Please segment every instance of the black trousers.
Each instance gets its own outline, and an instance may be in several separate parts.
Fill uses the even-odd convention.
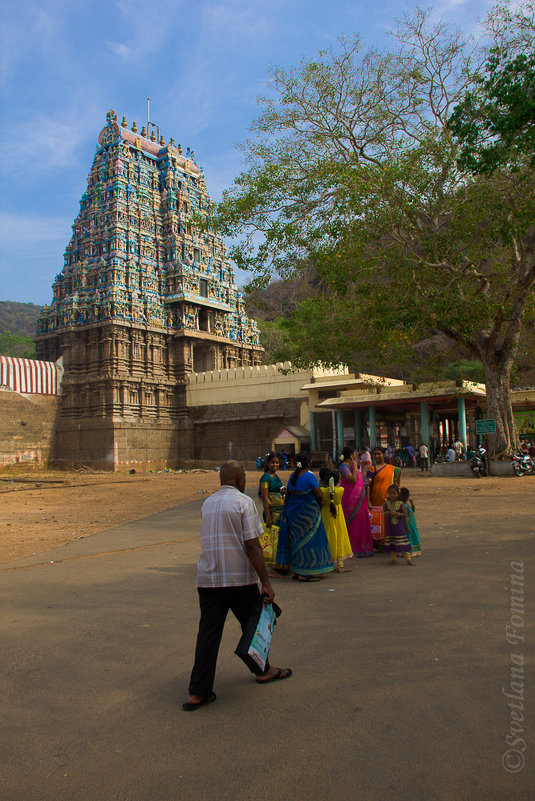
[[[213,690],[218,652],[228,611],[231,610],[241,625],[243,632],[248,622],[258,605],[260,594],[257,584],[234,587],[212,588],[198,588],[201,615],[196,645],[194,666],[191,675],[188,694],[203,697],[208,696]],[[269,663],[266,663],[266,672],[269,668]]]

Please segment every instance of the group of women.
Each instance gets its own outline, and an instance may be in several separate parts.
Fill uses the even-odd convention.
[[[308,454],[302,453],[296,457],[296,468],[290,477],[286,489],[277,473],[280,459],[273,453],[268,454],[259,492],[262,501],[264,521],[268,527],[278,526],[278,541],[275,560],[277,571],[293,570],[293,577],[300,581],[318,581],[322,574],[335,570],[344,571],[343,560],[349,556],[365,557],[374,554],[374,543],[370,521],[370,507],[375,506],[384,507],[388,489],[393,484],[400,484],[400,469],[386,463],[382,449],[373,449],[373,465],[369,453],[365,452],[359,457],[355,449],[344,447],[339,472],[339,488],[333,491],[333,474],[338,478],[338,471],[331,471],[330,487],[321,487],[316,477],[309,469]],[[348,539],[344,540],[339,526],[330,524],[327,508],[331,509],[335,520],[337,504],[341,505]],[[338,538],[333,545],[333,537]]]

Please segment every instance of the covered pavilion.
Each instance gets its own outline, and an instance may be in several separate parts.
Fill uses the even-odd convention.
[[[408,384],[400,380],[357,373],[337,381],[314,381],[301,388],[308,393],[310,417],[310,450],[334,450],[340,454],[345,442],[353,442],[357,445],[366,442],[372,449],[378,445],[402,448],[410,443],[416,448],[424,442],[433,453],[459,438],[466,448],[477,444],[475,420],[484,416],[486,397],[484,385],[466,381],[449,381],[415,384]]]

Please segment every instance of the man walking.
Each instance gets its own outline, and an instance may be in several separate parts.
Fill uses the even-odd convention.
[[[459,439],[457,439],[454,444],[455,457],[457,461],[463,459],[464,451],[464,443]]]
[[[192,711],[217,699],[213,689],[218,651],[227,614],[230,609],[240,623],[244,632],[248,622],[257,609],[260,597],[258,577],[261,583],[261,592],[267,604],[274,599],[258,537],[264,532],[253,500],[244,494],[246,478],[242,463],[231,461],[223,464],[220,471],[221,488],[204,502],[202,509],[201,534],[202,552],[198,563],[197,584],[201,614],[193,669],[191,674],[188,699],[183,705],[183,710]],[[293,674],[290,668],[273,668],[267,661],[264,673],[255,679],[260,684],[287,678]]]
[[[424,443],[422,443],[419,448],[420,463],[421,471],[428,470],[429,466],[429,451],[427,445]]]

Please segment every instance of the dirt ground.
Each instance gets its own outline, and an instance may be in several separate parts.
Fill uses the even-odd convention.
[[[118,474],[91,472],[41,471],[27,474],[0,472],[0,564],[62,545],[74,539],[88,536],[124,523],[133,521],[200,498],[214,491],[219,485],[219,475],[215,470],[207,471]]]
[[[85,537],[201,498],[216,490],[219,485],[219,476],[216,470],[193,470],[180,473],[118,474],[87,472],[44,471],[25,474],[14,472],[0,472],[0,564],[63,545],[74,539]],[[442,523],[451,505],[462,509],[467,526],[481,524],[481,517],[498,521],[517,513],[535,517],[535,477],[507,478],[490,477],[485,479],[433,477],[415,470],[405,470],[402,484],[409,487],[417,507],[417,517],[420,530]],[[247,476],[248,488],[256,486],[261,474],[252,470]],[[286,484],[289,473],[281,473],[281,478]]]

